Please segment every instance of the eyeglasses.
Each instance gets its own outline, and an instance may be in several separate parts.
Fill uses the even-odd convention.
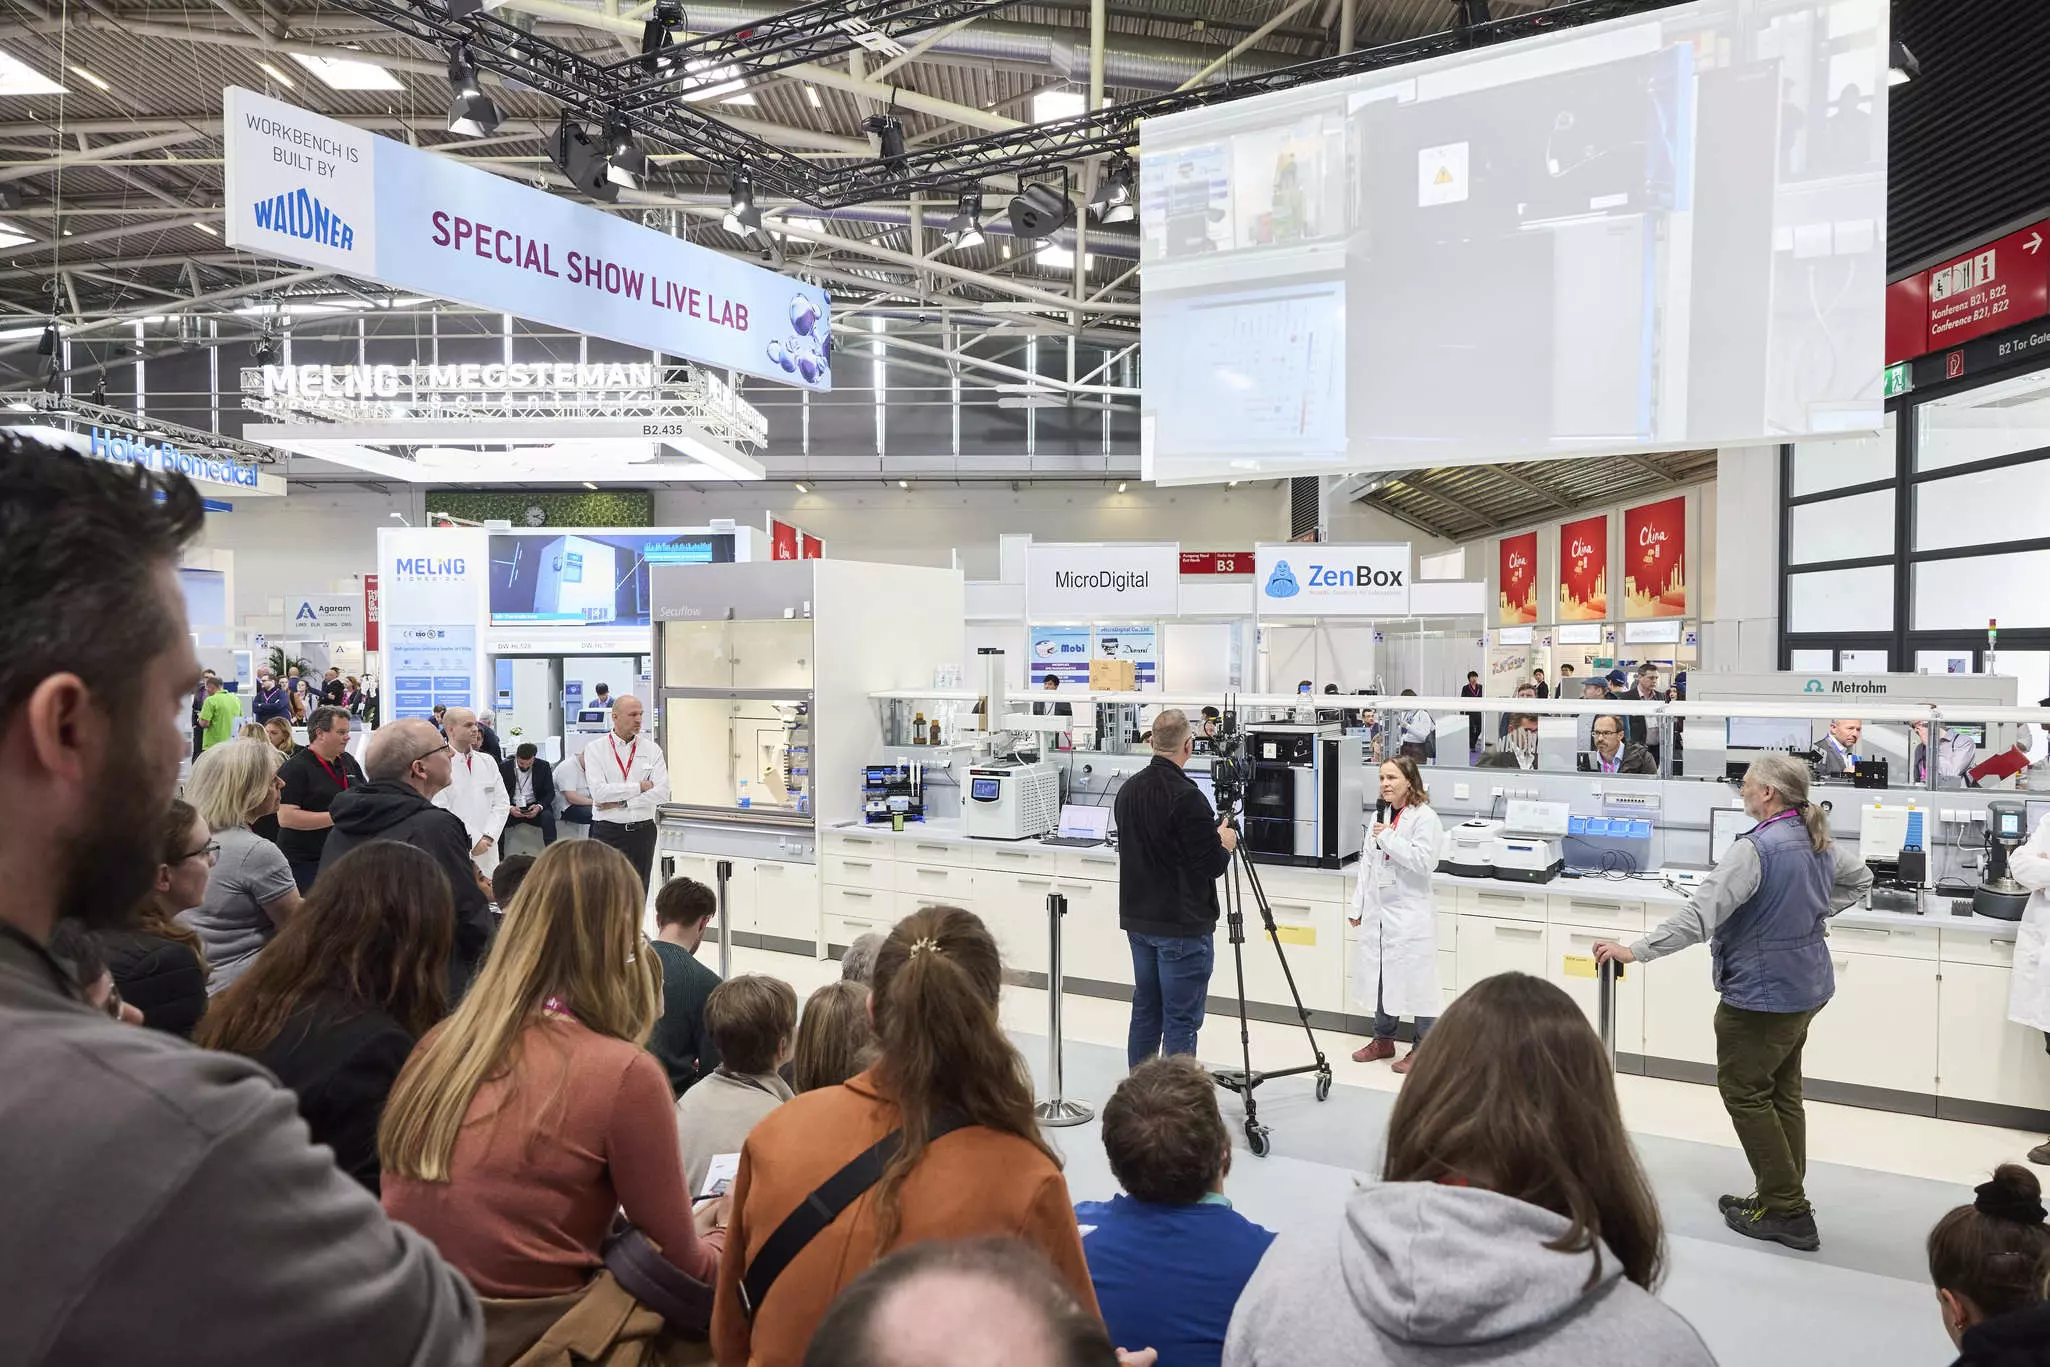
[[[190,850],[181,855],[176,862],[180,863],[204,855],[210,865],[217,862],[221,847],[218,841],[211,841],[203,846]]]
[[[433,748],[416,756],[408,764],[422,762],[444,752],[452,752],[452,745],[445,742]]]
[[[1592,735],[1596,737],[1611,737],[1621,735],[1620,731],[1612,728],[1598,728],[1592,731]]]

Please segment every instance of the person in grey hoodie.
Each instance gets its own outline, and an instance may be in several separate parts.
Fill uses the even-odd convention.
[[[1656,1205],[1624,1130],[1604,1052],[1581,1012],[1563,990],[1538,978],[1510,972],[1478,982],[1448,1008],[1429,1034],[1391,1116],[1382,1182],[1355,1190],[1336,1226],[1280,1236],[1239,1299],[1226,1340],[1222,1367],[1412,1367],[1484,1360],[1495,1367],[1713,1367],[1715,1360],[1689,1323],[1651,1294],[1662,1272],[1663,1236]]]

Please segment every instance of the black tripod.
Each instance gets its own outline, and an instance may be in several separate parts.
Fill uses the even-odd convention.
[[[1212,1078],[1218,1086],[1239,1094],[1244,1100],[1247,1143],[1254,1156],[1265,1157],[1270,1150],[1269,1129],[1258,1122],[1255,1089],[1266,1080],[1309,1073],[1316,1074],[1316,1101],[1326,1101],[1332,1084],[1332,1069],[1316,1038],[1285,953],[1280,944],[1273,914],[1252,862],[1245,856],[1243,832],[1229,804],[1225,804],[1224,815],[1240,838],[1231,855],[1224,891],[1224,909],[1234,961],[1243,1068],[1239,1070],[1212,1069]],[[1243,948],[1245,943],[1244,884],[1249,884],[1267,936],[1276,953],[1296,1011],[1316,1062],[1279,1070],[1255,1071],[1251,1065]]]

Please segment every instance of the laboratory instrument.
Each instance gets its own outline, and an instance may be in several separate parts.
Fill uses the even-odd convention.
[[[1475,819],[1456,825],[1448,832],[1445,852],[1439,864],[1439,871],[1459,876],[1482,878],[1492,877],[1495,841],[1501,832],[1503,823],[1499,820]]]
[[[864,766],[862,809],[864,822],[868,824],[890,823],[899,818],[905,821],[924,821],[924,762],[912,760]]]
[[[1362,736],[1342,734],[1338,724],[1261,724],[1247,727],[1246,762],[1249,770],[1244,803],[1246,834],[1251,858],[1259,862],[1337,868],[1359,856],[1364,835],[1365,755]]]
[[[1917,890],[1927,884],[1928,864],[1925,837],[1925,813],[1919,806],[1872,803],[1860,807],[1860,852],[1878,886],[1903,890]]]
[[[1493,843],[1493,877],[1502,881],[1549,882],[1565,867],[1560,848],[1572,822],[1568,803],[1520,799],[1508,802],[1502,829]]]
[[[1995,799],[1987,804],[1985,837],[1987,856],[1984,878],[1973,892],[1973,910],[1977,914],[2008,921],[2020,921],[2030,896],[2029,891],[2011,876],[2010,861],[2012,852],[2028,839],[2025,803],[2019,800]]]
[[[966,832],[971,838],[1014,841],[1037,838],[1057,829],[1060,812],[1060,770],[1051,763],[999,759],[974,764],[969,768],[967,799],[963,811]]]

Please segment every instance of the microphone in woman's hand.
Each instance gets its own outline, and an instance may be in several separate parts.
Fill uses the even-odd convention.
[[[1386,799],[1379,799],[1376,806],[1376,821],[1380,824],[1387,824],[1391,813],[1391,805]]]

